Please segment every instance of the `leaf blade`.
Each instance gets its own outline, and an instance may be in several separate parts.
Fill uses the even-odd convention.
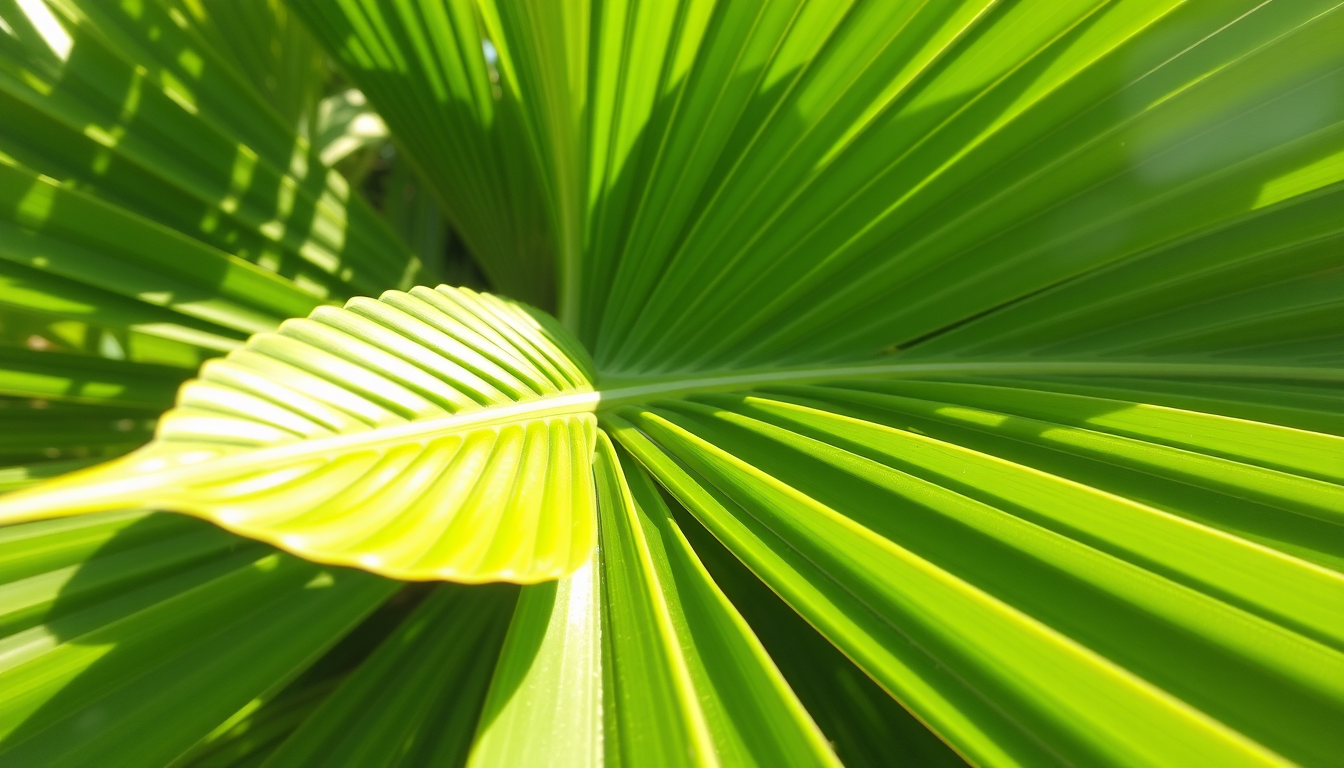
[[[441,330],[431,334],[452,357],[403,337],[392,343],[397,329],[421,322],[393,306],[413,301],[411,294],[390,293],[385,302],[352,301],[354,311],[320,307],[309,320],[288,321],[277,334],[256,335],[246,347],[203,368],[202,378],[183,387],[177,407],[160,421],[157,442],[114,465],[88,471],[6,499],[3,514],[8,520],[146,504],[191,513],[321,562],[359,567],[398,578],[532,583],[560,577],[583,564],[596,537],[588,462],[595,437],[594,409],[598,398],[588,383],[583,360],[573,364],[553,339],[560,329],[543,325],[512,303],[493,302],[469,291],[443,287],[437,292],[418,289],[417,312]],[[489,386],[476,374],[459,384],[464,363],[497,380],[484,365],[487,358],[509,367],[519,400]],[[369,320],[396,316],[400,321],[384,325]]]

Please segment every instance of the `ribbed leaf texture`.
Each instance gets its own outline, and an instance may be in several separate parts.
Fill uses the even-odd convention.
[[[1337,544],[1344,489],[1296,463],[1300,460],[1337,463],[1342,438],[1307,432],[1283,442],[1280,455],[1248,457],[1254,432],[1290,433],[1279,427],[1179,409],[1154,420],[1154,406],[1053,392],[1090,381],[971,380],[787,387],[750,395],[718,395],[623,410],[604,422],[734,554],[849,656],[975,764],[1085,764],[1104,759],[1121,764],[1328,765],[1342,745],[1334,724],[1344,713],[1344,623],[1337,608],[1343,589]],[[1331,441],[1329,452],[1308,453],[1311,440]]]
[[[245,347],[203,367],[201,377],[183,385],[176,407],[160,420],[155,442],[122,459],[7,498],[0,517],[11,520],[134,506],[190,512],[319,562],[362,567],[393,578],[532,582],[559,578],[588,560],[596,535],[590,463],[596,429],[589,371],[565,352],[578,349],[559,325],[512,302],[446,287],[385,293],[380,300],[353,299],[343,308],[322,307],[307,319],[286,321],[276,333],[254,335]]]
[[[22,119],[0,122],[0,262],[2,422],[3,487],[18,487],[132,448],[195,365],[215,353],[140,454],[0,498],[7,520],[132,507],[184,510],[313,559],[407,579],[523,582],[525,586],[396,585],[374,575],[314,564],[185,518],[112,510],[0,529],[0,764],[145,766],[735,766],[1339,766],[1344,747],[1344,88],[1344,5],[1338,0],[865,0],[493,2],[489,0],[292,0],[291,15],[212,15],[208,3],[52,3],[62,41],[27,1],[2,7],[0,91]],[[382,119],[498,292],[550,312],[455,288],[409,288],[405,249],[363,229],[351,194],[344,242],[334,236],[339,183],[297,170],[312,151],[283,116],[280,84],[258,83],[238,29],[300,37],[299,18]],[[316,214],[309,230],[269,226],[306,202]],[[411,209],[394,194],[385,207],[394,221]]]

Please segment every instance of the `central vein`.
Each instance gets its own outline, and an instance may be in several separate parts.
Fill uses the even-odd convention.
[[[1060,375],[1161,376],[1201,378],[1251,378],[1344,381],[1343,369],[1202,364],[1074,362],[960,362],[838,366],[773,370],[651,380],[623,379],[604,389],[575,392],[497,406],[363,432],[340,435],[260,449],[152,472],[135,472],[96,485],[50,488],[30,499],[21,492],[6,500],[4,517],[8,518],[51,505],[53,496],[71,496],[71,501],[89,494],[132,496],[149,488],[227,477],[257,468],[311,459],[320,460],[335,454],[432,439],[468,431],[533,420],[595,413],[624,406],[714,392],[742,391],[765,386],[876,378],[899,378],[962,375]]]

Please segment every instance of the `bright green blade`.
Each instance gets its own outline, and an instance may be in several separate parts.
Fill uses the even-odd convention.
[[[1080,487],[1064,478],[1032,472],[1031,464],[1005,461],[1003,455],[1017,458],[1008,447],[991,459],[983,449],[944,447],[935,439],[908,438],[894,429],[877,427],[867,433],[845,432],[847,439],[872,451],[883,451],[935,482],[975,487],[974,495],[1020,510],[1048,527],[1088,538],[1102,548],[1127,552],[1129,557],[1221,594],[1257,613],[1313,634],[1336,646],[1344,646],[1344,624],[1329,605],[1341,586],[1339,574],[1287,558],[1263,547],[1219,535],[1218,530],[1194,525],[1131,499],[1120,499],[1094,488]],[[1069,430],[1053,425],[1033,425],[1033,430],[1013,430],[1011,416],[932,403],[927,411],[918,410],[922,402],[907,410],[898,398],[881,398],[903,412],[925,417],[940,410],[953,419],[980,418],[973,428],[1004,435],[1049,437],[1051,427],[1067,434]],[[1145,470],[1165,458],[1171,477],[1181,477],[1189,485],[1203,485],[1199,467],[1186,475],[1188,456],[1168,454],[1156,446],[1146,446],[1156,458]],[[762,410],[800,413],[799,420],[826,419],[814,411],[770,405]],[[1124,466],[1125,453],[1117,449],[1116,454],[1092,453],[1096,459]],[[862,428],[838,416],[828,427],[834,431]],[[825,392],[825,402],[845,404],[850,394]],[[1271,502],[1276,478],[1270,478],[1259,501]],[[1300,518],[1283,510],[1277,515],[1287,527]],[[1273,529],[1273,511],[1262,511],[1263,528]],[[1292,508],[1295,500],[1288,494],[1278,497],[1282,506]],[[1063,450],[1071,450],[1071,441],[1060,440]],[[865,404],[872,401],[861,395],[854,399]],[[921,447],[934,454],[925,458]]]
[[[965,762],[954,752],[748,570],[682,506],[671,500],[677,523],[718,586],[747,621],[790,686],[847,768],[966,766]]]
[[[1105,398],[1189,411],[1196,411],[1251,421],[1334,435],[1344,435],[1344,395],[1335,387],[1313,389],[1309,387],[1275,386],[1261,382],[1221,382],[1216,384],[1171,380],[1132,378],[1092,378],[1083,380],[1055,377],[1038,377],[1027,379],[992,379],[978,376],[976,380],[988,384],[1008,384],[1040,390]]]
[[[746,624],[704,568],[648,476],[631,457],[621,458],[605,435],[600,439],[595,469],[603,527],[601,554],[605,601],[607,714],[606,751],[610,765],[839,766],[831,749]]]
[[[468,766],[839,765],[828,745],[735,608],[715,584],[682,533],[652,481],[628,455],[621,457],[607,438],[600,436],[594,465],[603,536],[594,564],[555,584],[526,587],[497,670]]]
[[[398,578],[479,582],[501,580],[527,583],[558,578],[586,562],[596,537],[590,471],[597,394],[591,391],[589,366],[568,334],[543,315],[493,296],[445,287],[386,293],[381,300],[354,299],[343,309],[322,307],[307,319],[287,321],[276,333],[255,335],[244,348],[206,366],[200,377],[184,386],[175,409],[162,417],[154,443],[130,457],[4,499],[0,519],[12,521],[133,506],[189,512],[320,562],[355,566]]]
[[[1050,765],[1054,757],[997,709],[966,689],[941,662],[911,642],[908,631],[885,620],[808,558],[785,543],[707,480],[688,473],[677,461],[633,427],[608,418],[607,427],[726,546],[797,611],[896,698],[974,764],[1003,765]]]
[[[1335,1],[1182,3],[1166,0],[901,3],[830,2],[743,4],[687,1],[675,3],[592,3],[558,9],[501,3],[499,11],[545,174],[565,273],[575,275],[560,314],[592,345],[600,369],[629,373],[761,366],[932,352],[990,358],[1037,348],[1075,356],[1163,354],[1324,359],[1339,342],[1338,289],[1311,277],[1338,265],[1339,185],[1344,179],[1344,109],[1335,97],[1344,76],[1344,12]]]
[[[248,704],[259,704],[279,689],[395,590],[396,584],[360,572],[322,568],[181,516],[122,512],[16,526],[4,529],[4,583],[1,587],[0,676],[6,695],[0,706],[0,727],[5,735],[0,760],[17,765],[78,766],[101,764],[148,768],[165,765]]]
[[[1330,481],[1329,435],[1160,406],[1047,392],[1006,378],[987,385],[967,377],[954,381],[880,380],[765,390],[753,395],[707,394],[623,409],[603,422],[737,557],[892,694],[972,762],[994,764],[1181,764],[1217,758],[1218,764],[1324,765],[1343,747],[1334,724],[1344,712],[1344,632],[1336,606],[1344,596],[1344,538],[1337,513],[1344,488]],[[1074,376],[1066,384],[1086,388],[1090,379]],[[1049,743],[1053,757],[1034,752]]]
[[[1128,260],[1058,286],[921,343],[909,351],[915,357],[1012,358],[1028,355],[1059,357],[1095,356],[1202,359],[1265,359],[1291,364],[1331,364],[1320,352],[1338,348],[1339,245],[1344,234],[1344,215],[1340,214],[1344,191],[1337,184],[1303,188],[1308,194],[1258,208],[1201,237],[1153,248]],[[1301,342],[1323,346],[1315,352]],[[1330,139],[1339,147],[1344,140],[1337,136]]]
[[[517,590],[503,585],[467,589],[456,585],[440,585],[358,670],[263,764],[277,768],[357,766],[421,766],[460,765],[470,744],[473,725],[485,693]]]
[[[596,549],[586,564],[559,581],[523,587],[476,728],[467,768],[491,768],[504,765],[535,765],[550,768],[581,768],[603,765],[604,727],[601,596],[597,564]]]
[[[1188,466],[1197,455],[1218,457],[1230,462],[1259,468],[1234,469],[1227,463],[1210,464],[1222,467],[1219,477],[1244,476],[1246,484],[1273,485],[1294,474],[1293,485],[1302,488],[1314,486],[1303,478],[1312,478],[1336,485],[1344,480],[1344,467],[1337,460],[1344,452],[1344,438],[1304,429],[1295,429],[1187,410],[1136,403],[1124,400],[1057,393],[1045,393],[1025,387],[981,384],[974,381],[906,382],[869,386],[900,397],[970,406],[964,413],[966,419],[975,419],[976,411],[1019,416],[1038,423],[1048,422],[1065,432],[1070,428],[1113,435],[1121,439],[1097,438],[1117,447],[1142,443],[1166,446],[1174,450],[1156,452],[1153,461]],[[1318,505],[1324,512],[1334,506],[1327,497]],[[1285,496],[1306,492],[1284,488],[1278,495]],[[955,418],[955,408],[943,408],[941,413]],[[1328,486],[1316,486],[1324,493],[1330,493]]]

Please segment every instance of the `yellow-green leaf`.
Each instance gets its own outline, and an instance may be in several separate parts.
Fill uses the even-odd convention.
[[[276,333],[257,334],[244,348],[204,366],[199,378],[184,384],[175,409],[163,416],[154,442],[127,457],[8,497],[0,507],[4,523],[139,505],[192,514],[316,561],[360,567],[395,579],[536,582],[561,577],[585,563],[596,539],[590,462],[596,430],[590,368],[578,346],[552,320],[515,302],[447,287],[386,292],[380,300],[352,299],[345,308],[321,307],[305,319],[287,321]]]

